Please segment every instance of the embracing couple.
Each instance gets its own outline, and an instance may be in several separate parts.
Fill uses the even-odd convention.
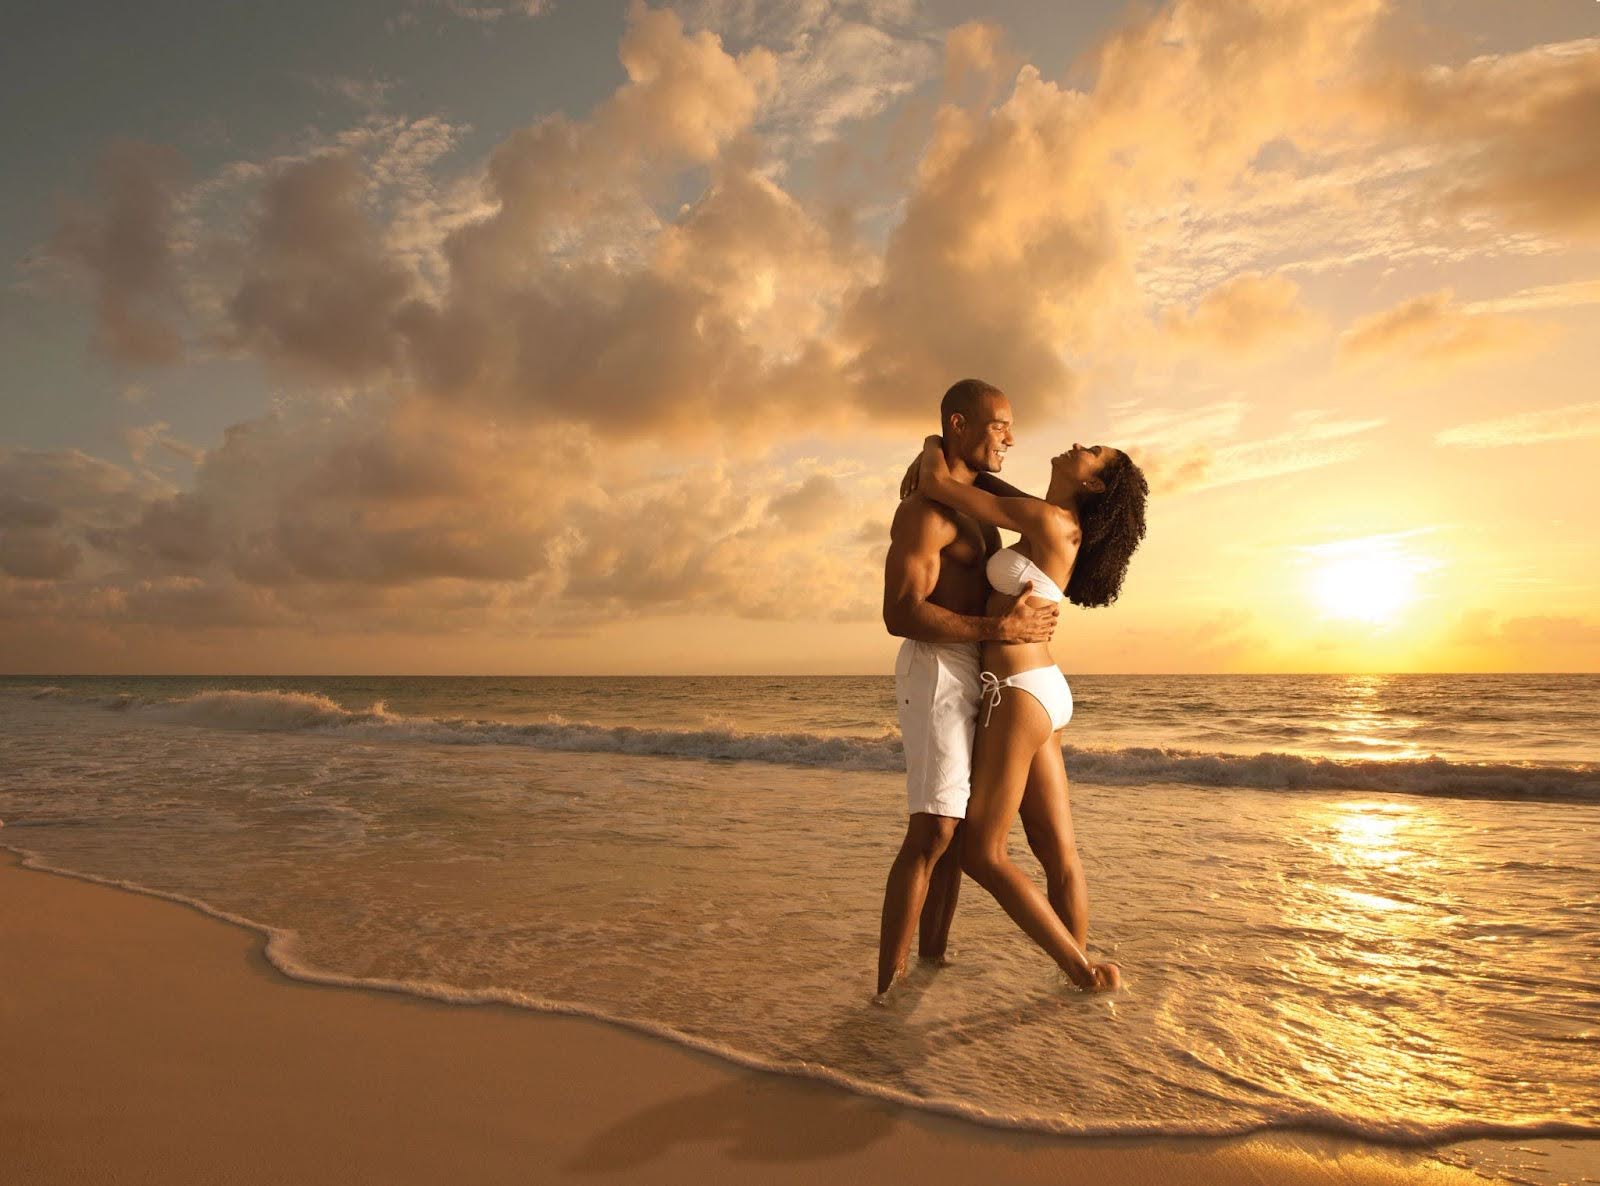
[[[1105,992],[1121,984],[1116,964],[1092,962],[1087,953],[1087,886],[1074,841],[1060,733],[1072,715],[1072,692],[1048,649],[1063,598],[1081,606],[1106,606],[1117,598],[1131,555],[1145,533],[1146,478],[1126,454],[1107,446],[1074,446],[1053,458],[1049,487],[1041,500],[995,478],[1013,441],[1011,404],[998,388],[971,378],[952,385],[940,405],[942,435],[929,438],[906,480],[892,527],[885,577],[884,618],[890,633],[905,638],[896,662],[896,699],[905,753],[910,817],[905,838],[890,870],[883,909],[877,985],[879,1002],[905,970],[913,931],[920,928],[919,954],[942,961],[963,870],[995,897],[1008,914],[1083,990]],[[1047,896],[1008,858],[1007,835],[1020,812],[1029,844],[1046,874]],[[999,547],[999,528],[1021,534],[1013,547]]]

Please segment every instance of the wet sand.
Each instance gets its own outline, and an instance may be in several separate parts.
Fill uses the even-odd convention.
[[[615,1026],[497,1006],[455,1006],[386,992],[300,983],[279,973],[265,958],[261,936],[177,903],[30,868],[0,851],[0,1177],[16,1183],[262,1183],[821,1182],[1226,1184],[1481,1183],[1482,1179],[1420,1153],[1313,1135],[1158,1141],[1061,1139],[992,1129],[869,1099],[826,1085],[745,1070]]]

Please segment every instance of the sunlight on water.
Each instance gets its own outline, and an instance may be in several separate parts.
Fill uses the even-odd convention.
[[[1391,869],[1400,861],[1417,855],[1414,849],[1396,846],[1417,825],[1418,808],[1408,803],[1388,804],[1355,802],[1337,804],[1332,810],[1329,826],[1334,833],[1335,843],[1328,847],[1329,859],[1339,864],[1365,864]]]
[[[1381,675],[1341,677],[1338,694],[1331,705],[1327,728],[1333,739],[1336,752],[1346,752],[1377,760],[1413,759],[1426,756],[1427,751],[1415,742],[1414,734],[1421,721],[1415,717],[1395,712],[1396,677]]]

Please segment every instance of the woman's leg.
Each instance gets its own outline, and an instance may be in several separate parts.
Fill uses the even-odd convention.
[[[1057,733],[1035,753],[1019,810],[1029,845],[1045,872],[1049,903],[1079,945],[1087,950],[1088,898],[1086,880],[1076,846],[1068,795],[1068,782]]]
[[[993,895],[1011,918],[1081,987],[1094,988],[1098,978],[1081,947],[1038,887],[1008,858],[1007,837],[1027,787],[1034,760],[1041,746],[1053,743],[1049,717],[1035,696],[1008,687],[989,717],[988,725],[979,727],[975,744],[971,798],[961,844],[963,870]]]

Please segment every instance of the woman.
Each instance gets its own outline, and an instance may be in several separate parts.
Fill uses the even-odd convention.
[[[1046,951],[1081,989],[1104,992],[1121,985],[1116,964],[1091,962],[1086,955],[1087,889],[1074,842],[1060,734],[1072,713],[1071,692],[1046,643],[985,643],[981,651],[983,691],[961,854],[963,870],[991,893],[1017,924]],[[917,486],[922,493],[983,523],[1022,534],[1018,545],[1000,549],[989,558],[990,614],[1026,590],[1034,599],[1090,606],[1109,605],[1118,595],[1130,558],[1145,534],[1146,479],[1127,455],[1110,447],[1077,445],[1052,459],[1052,477],[1044,499],[999,496],[952,479],[938,437],[926,439]],[[1046,869],[1049,898],[1008,858],[1007,834],[1020,811],[1030,844]]]

